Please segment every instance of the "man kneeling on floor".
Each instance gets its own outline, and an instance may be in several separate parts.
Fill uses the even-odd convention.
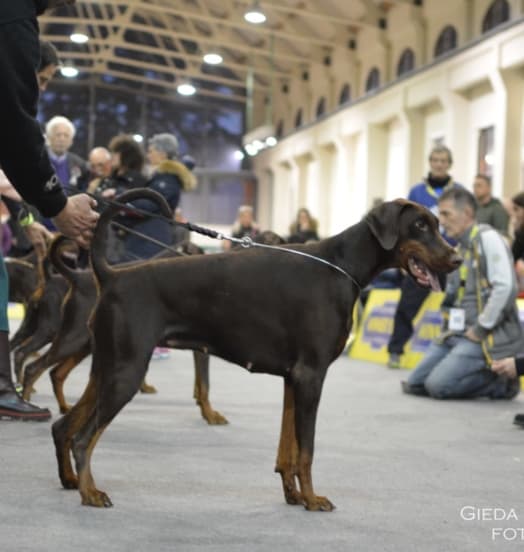
[[[474,196],[465,189],[455,188],[443,193],[439,199],[439,219],[447,235],[457,240],[459,251],[465,260],[460,268],[448,276],[445,297],[442,306],[444,325],[443,332],[431,345],[425,357],[402,386],[404,393],[429,396],[439,399],[452,399],[485,397],[495,399],[512,399],[519,393],[519,378],[495,373],[490,366],[491,360],[514,356],[524,348],[524,337],[516,305],[517,290],[511,254],[502,236],[489,225],[477,224],[475,220],[476,204]]]

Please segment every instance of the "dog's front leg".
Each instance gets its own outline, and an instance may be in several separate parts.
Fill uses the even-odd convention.
[[[295,409],[294,390],[292,384],[284,378],[284,398],[283,405],[282,422],[279,446],[276,464],[275,468],[275,472],[280,473],[286,502],[293,505],[303,504],[302,496],[297,487],[296,481],[297,469],[297,456],[298,450],[295,429]]]
[[[295,417],[296,437],[298,444],[298,460],[297,471],[303,503],[307,510],[316,511],[332,511],[335,507],[326,496],[317,496],[314,492],[311,471],[313,459],[316,418],[325,372],[317,369],[302,366],[294,382],[295,396]]]

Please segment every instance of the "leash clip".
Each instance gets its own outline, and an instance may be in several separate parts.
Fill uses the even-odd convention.
[[[241,246],[244,248],[249,248],[253,246],[253,241],[251,237],[249,236],[244,236],[240,241]]]

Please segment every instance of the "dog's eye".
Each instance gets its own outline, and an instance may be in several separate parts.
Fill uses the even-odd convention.
[[[428,231],[429,226],[428,225],[426,221],[422,220],[417,220],[415,223],[415,228],[416,226],[417,230],[424,232]]]

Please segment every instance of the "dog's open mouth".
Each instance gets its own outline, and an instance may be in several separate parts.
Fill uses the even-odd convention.
[[[414,257],[410,257],[408,260],[409,271],[418,284],[424,287],[430,287],[434,291],[442,291],[438,276],[434,273],[420,260]]]

